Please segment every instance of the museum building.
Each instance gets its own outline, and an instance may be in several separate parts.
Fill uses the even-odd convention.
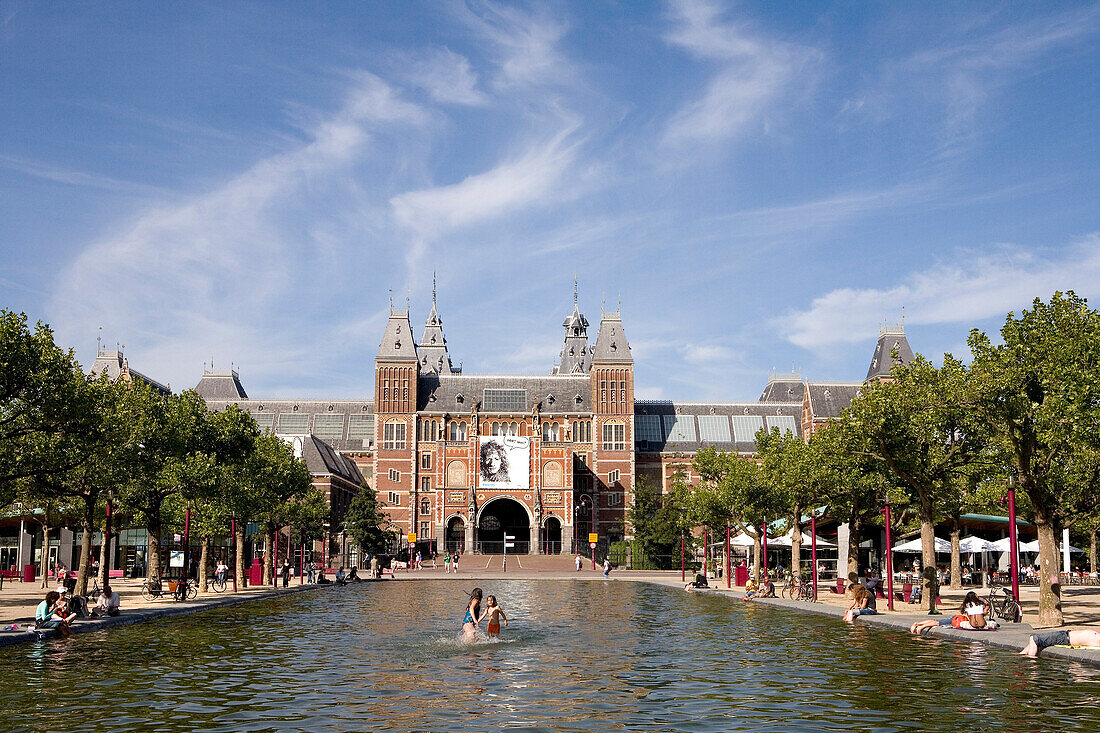
[[[328,462],[340,468],[341,510],[346,506],[353,479],[360,477],[377,492],[393,527],[403,535],[415,534],[420,548],[478,553],[508,553],[559,554],[586,548],[593,533],[601,546],[631,536],[627,515],[636,483],[643,475],[666,491],[678,471],[697,481],[690,468],[695,453],[705,446],[752,455],[757,430],[777,428],[805,438],[849,404],[864,382],[808,382],[798,374],[772,375],[757,402],[688,402],[634,399],[634,360],[619,310],[602,312],[594,343],[574,292],[574,309],[563,321],[563,344],[557,364],[545,375],[467,375],[452,361],[434,294],[420,341],[415,339],[408,309],[391,309],[375,359],[374,399],[260,399],[247,396],[236,371],[205,369],[196,389],[214,411],[235,403],[252,414],[262,428],[293,442],[351,460]],[[887,375],[893,363],[914,358],[902,327],[883,327],[866,380]]]

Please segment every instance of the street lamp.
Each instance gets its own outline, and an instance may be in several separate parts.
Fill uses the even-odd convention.
[[[1015,487],[1014,475],[1010,473],[1008,479],[1008,501],[1009,521],[1011,585],[1013,598],[1019,603],[1018,545],[1016,520]]]
[[[574,522],[574,552],[579,552],[579,528],[578,526],[580,517],[585,516],[589,516],[591,508],[591,498],[587,495],[582,495],[579,499],[577,504],[574,508],[575,519]],[[594,552],[593,554],[593,562],[594,560]]]

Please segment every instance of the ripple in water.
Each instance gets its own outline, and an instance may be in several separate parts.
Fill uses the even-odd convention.
[[[1007,731],[1100,729],[1100,675],[1092,668],[1062,662],[1021,660],[1008,651],[845,625],[839,621],[637,583],[593,581],[484,581],[483,588],[499,597],[510,621],[499,638],[467,642],[459,630],[467,589],[460,581],[366,583],[73,637],[62,641],[7,648],[0,653],[6,684],[0,691],[5,730],[30,731],[68,727],[122,731],[398,730],[649,731]]]

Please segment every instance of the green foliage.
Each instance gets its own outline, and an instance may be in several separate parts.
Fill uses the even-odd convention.
[[[376,492],[364,482],[349,505],[344,521],[347,533],[365,553],[372,555],[383,553],[389,548],[390,538],[383,528],[390,520],[382,509],[382,504],[378,501]]]
[[[682,533],[679,508],[674,497],[663,497],[660,488],[647,476],[640,476],[636,484],[633,504],[629,511],[629,518],[634,530],[633,545],[631,555],[633,569],[667,569],[672,566],[671,557],[679,552],[679,544]]]

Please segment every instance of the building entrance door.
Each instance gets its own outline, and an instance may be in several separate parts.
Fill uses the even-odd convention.
[[[504,535],[515,537],[515,546],[508,549],[508,554],[528,554],[530,547],[530,522],[526,509],[516,500],[508,498],[499,498],[491,501],[485,505],[478,521],[475,551],[484,554],[504,554]]]

